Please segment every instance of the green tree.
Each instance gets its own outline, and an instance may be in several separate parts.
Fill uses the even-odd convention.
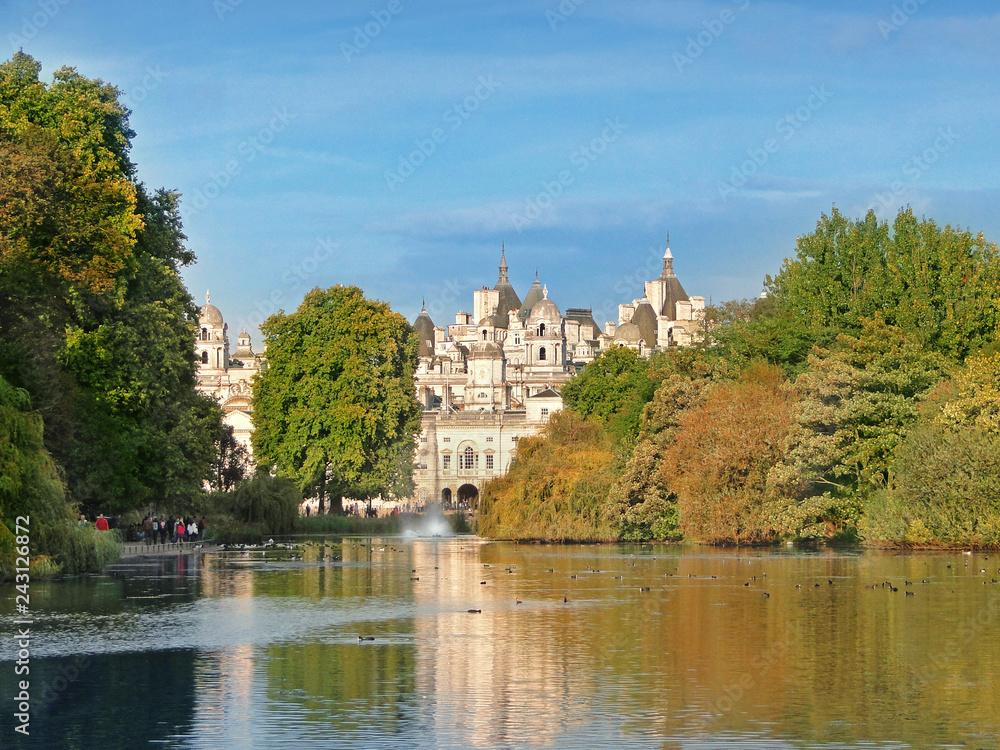
[[[198,493],[215,454],[214,441],[221,424],[221,411],[214,401],[194,391],[196,366],[192,344],[197,311],[179,276],[179,266],[193,257],[184,245],[176,195],[162,190],[150,198],[140,189],[138,202],[145,221],[128,271],[117,274],[119,300],[78,319],[77,324],[69,327],[58,359],[75,384],[76,439],[63,459],[74,498],[93,510],[121,512],[153,503],[164,507],[187,508]]]
[[[44,422],[46,447],[64,473],[69,497],[94,511],[119,512],[151,502],[183,505],[197,492],[212,455],[212,439],[221,416],[217,407],[194,392],[195,363],[191,344],[197,311],[179,278],[179,269],[194,259],[184,245],[176,194],[160,190],[150,195],[136,179],[128,154],[133,134],[116,88],[67,68],[57,71],[50,86],[39,81],[40,64],[21,52],[0,67],[0,371],[12,385],[26,389]]]
[[[240,521],[258,526],[264,534],[286,534],[292,531],[303,498],[294,481],[288,478],[270,476],[266,471],[260,471],[251,478],[241,482],[231,494],[230,501],[233,516]]]
[[[51,523],[65,517],[64,490],[53,461],[44,446],[42,420],[38,414],[30,410],[29,396],[25,390],[14,387],[0,375],[0,521],[9,531],[13,529],[16,516],[32,516],[36,524]]]
[[[968,358],[961,369],[954,375],[949,384],[953,392],[943,405],[942,409],[936,420],[942,423],[954,426],[961,425],[975,427],[992,434],[1000,434],[1000,352]]]
[[[801,397],[796,422],[824,446],[812,463],[822,480],[845,495],[863,498],[873,490],[890,486],[894,477],[892,470],[896,450],[920,415],[921,404],[946,375],[947,362],[942,356],[924,348],[915,335],[876,319],[865,324],[859,336],[840,336],[835,350],[820,350],[810,360],[811,368],[795,381]],[[826,468],[819,468],[820,455]]]
[[[415,434],[419,431],[421,417],[413,378],[417,361],[417,340],[411,326],[385,303],[367,300],[357,287],[334,286],[327,290],[314,289],[307,294],[296,313],[272,315],[261,327],[267,349],[268,369],[256,377],[253,398],[255,430],[251,439],[257,463],[275,466],[279,473],[294,478],[305,495],[319,495],[321,513],[328,495],[333,509],[340,513],[342,497],[366,499],[381,495],[401,496],[411,494]]]
[[[743,369],[755,362],[763,361],[780,366],[791,376],[805,369],[808,356],[813,347],[824,340],[806,324],[803,318],[781,310],[773,296],[751,301],[726,302],[717,307],[706,308],[707,338],[717,356],[725,359],[737,369]]]
[[[639,357],[638,351],[625,347],[612,347],[602,352],[575,377],[561,389],[561,394],[566,405],[581,416],[607,425],[612,434],[620,439],[627,440],[634,437],[637,432],[643,408],[652,399],[657,383],[650,378],[650,362]]]
[[[208,482],[213,490],[224,492],[228,492],[234,489],[243,480],[247,479],[253,468],[253,461],[247,448],[235,438],[234,430],[231,425],[221,424],[215,443],[216,455],[210,467]]]
[[[886,323],[918,337],[921,344],[958,361],[993,340],[1000,322],[1000,265],[996,246],[979,235],[949,227],[940,228],[932,220],[918,220],[909,208],[900,211],[892,225],[878,221],[872,211],[862,220],[850,221],[835,209],[821,218],[814,233],[798,239],[795,258],[787,259],[780,274],[767,282],[778,314],[805,326],[814,342],[824,347],[840,333],[858,335],[865,321],[880,316]]]

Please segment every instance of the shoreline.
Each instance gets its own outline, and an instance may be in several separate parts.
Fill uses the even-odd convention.
[[[162,544],[148,545],[142,542],[134,542],[122,544],[122,552],[116,564],[126,560],[163,557],[217,551],[223,549],[221,544],[197,542],[166,543]]]

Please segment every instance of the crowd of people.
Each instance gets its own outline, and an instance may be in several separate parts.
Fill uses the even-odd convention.
[[[147,515],[140,524],[130,524],[125,536],[127,542],[144,542],[147,546],[155,544],[165,544],[168,540],[172,543],[191,542],[199,541],[204,538],[205,522],[204,518],[196,521],[193,517],[162,517]]]

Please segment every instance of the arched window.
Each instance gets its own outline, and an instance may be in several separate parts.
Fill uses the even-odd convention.
[[[487,330],[484,329],[482,332],[482,337],[485,342],[487,339]]]
[[[207,350],[202,352],[201,360],[202,364],[208,365],[208,352]]]
[[[546,324],[542,323],[539,325],[539,329],[538,332],[540,336],[545,334],[545,325]]]
[[[201,337],[203,341],[208,339],[208,335],[207,328],[203,327],[201,330]]]
[[[467,446],[459,456],[459,469],[476,469],[478,466],[478,455],[471,446]]]
[[[538,358],[541,362],[542,361],[546,360],[547,353],[546,352],[546,347],[542,347],[539,349]]]

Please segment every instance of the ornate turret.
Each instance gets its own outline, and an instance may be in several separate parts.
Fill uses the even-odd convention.
[[[669,235],[668,237],[667,244],[663,259],[663,268],[660,279],[676,278],[673,267],[673,256],[669,244]]]
[[[509,281],[508,272],[508,267],[505,258],[505,249],[502,245],[501,262],[499,268],[498,282],[493,290],[499,292],[499,302],[496,312],[506,317],[510,309],[517,310],[521,307],[521,300],[512,286]]]
[[[203,372],[207,369],[222,371],[226,371],[229,366],[230,356],[228,334],[228,328],[219,309],[210,303],[210,293],[206,292],[206,301],[199,311],[199,323],[195,346],[195,350]]]
[[[659,313],[669,320],[677,319],[676,306],[677,302],[689,300],[688,296],[674,273],[673,262],[673,257],[669,244],[669,234],[666,248],[663,258],[663,269],[658,281],[649,283],[658,284],[660,288],[656,290],[657,294],[650,294],[651,290],[647,283],[647,296],[658,303],[662,298],[662,302],[659,306]]]

